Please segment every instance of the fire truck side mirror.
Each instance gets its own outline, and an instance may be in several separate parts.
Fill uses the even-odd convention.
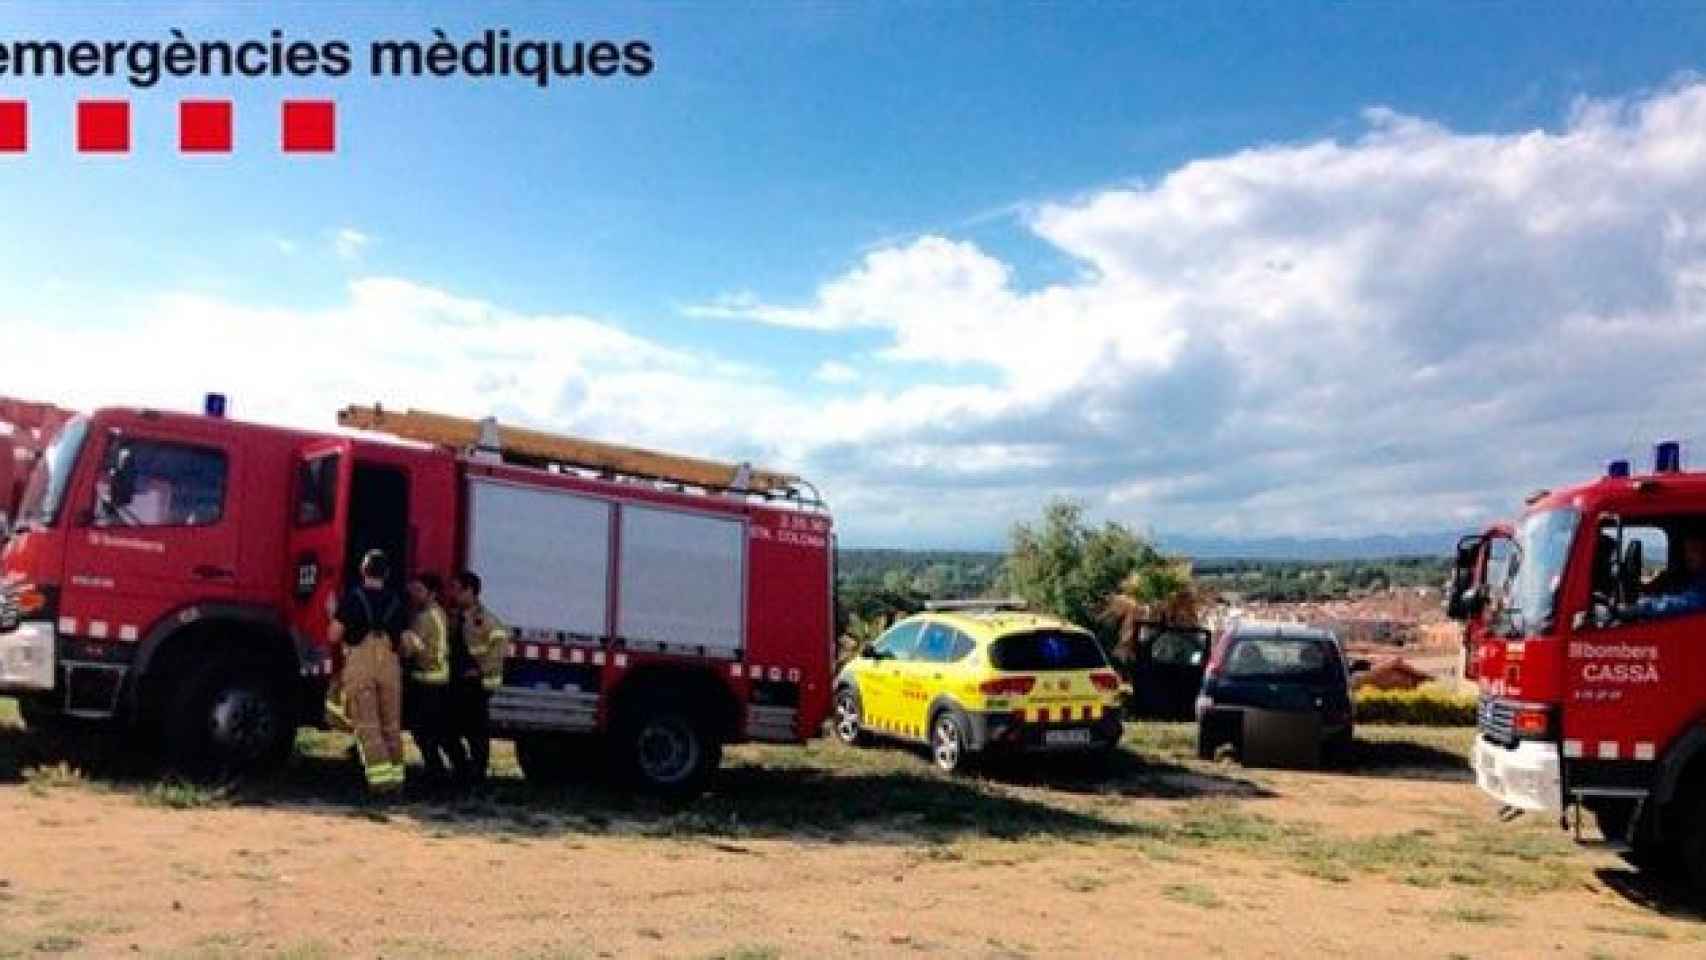
[[[1643,565],[1643,553],[1642,542],[1637,539],[1631,539],[1625,544],[1622,562],[1620,566],[1617,588],[1618,592],[1618,606],[1623,607],[1633,604],[1639,595]]]
[[[1479,591],[1473,583],[1474,575],[1484,538],[1478,535],[1463,537],[1457,544],[1452,575],[1447,588],[1446,611],[1448,618],[1455,620],[1467,620],[1479,612],[1477,597]]]
[[[128,448],[120,448],[113,463],[108,469],[108,502],[112,507],[121,508],[128,507],[134,500],[136,489],[136,469],[132,453]]]

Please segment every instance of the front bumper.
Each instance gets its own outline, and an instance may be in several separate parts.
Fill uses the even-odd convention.
[[[1532,812],[1560,812],[1562,808],[1561,756],[1556,744],[1537,741],[1521,741],[1513,748],[1502,748],[1477,736],[1471,760],[1477,783],[1483,791],[1507,806]]]
[[[13,630],[0,635],[0,692],[18,692],[51,691],[55,686],[55,657],[56,633],[53,623],[45,621],[25,621]]]

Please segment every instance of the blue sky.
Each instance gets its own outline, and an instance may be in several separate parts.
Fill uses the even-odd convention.
[[[1434,332],[1500,345],[1500,328],[1641,316],[1663,363],[1690,355],[1661,332],[1695,318],[1693,245],[1662,225],[1694,222],[1691,201],[1652,187],[1670,168],[1630,169],[1627,156],[1678,132],[1640,115],[1692,109],[1706,7],[1585,4],[1096,5],[839,3],[532,5],[469,14],[459,5],[326,5],[237,10],[188,2],[122,16],[106,5],[0,6],[0,37],[18,39],[248,39],[281,27],[293,39],[366,42],[508,27],[517,38],[650,41],[658,69],[644,80],[559,81],[542,91],[519,79],[167,80],[147,91],[114,81],[0,79],[0,96],[31,100],[32,152],[0,161],[0,320],[62,346],[10,388],[82,404],[139,399],[190,406],[203,388],[225,387],[253,417],[324,423],[333,407],[365,396],[505,415],[633,441],[790,463],[825,481],[850,539],[872,543],[988,544],[1053,492],[1084,498],[1094,511],[1158,530],[1246,535],[1437,530],[1508,512],[1521,489],[1561,480],[1671,422],[1622,409],[1585,435],[1517,386],[1466,385],[1469,360]],[[359,323],[382,358],[371,374],[312,361],[244,369],[277,329],[336,332]],[[129,95],[136,111],[133,155],[92,159],[71,154],[71,101],[92,95]],[[339,101],[341,149],[331,158],[284,157],[275,149],[277,102],[300,94]],[[175,153],[174,103],[186,95],[237,99],[236,155],[188,158]],[[1426,257],[1381,286],[1342,244],[1365,224],[1424,237]],[[1512,175],[1527,185],[1508,216],[1462,229],[1386,192],[1364,163],[1473,217]],[[1239,303],[1186,277],[1241,270],[1234,249],[1293,278],[1260,302]],[[1474,469],[1454,471],[1463,436],[1394,436],[1394,424],[1445,419],[1457,408],[1483,411]],[[1357,400],[1371,370],[1434,370],[1445,379],[1391,410]],[[1584,215],[1626,196],[1646,196],[1630,219],[1575,224],[1561,241],[1528,214],[1581,202]],[[1276,374],[1253,338],[1320,329],[1323,348]],[[1520,271],[1570,279],[1546,312],[1510,308]],[[119,363],[95,379],[75,350],[135,352],[195,376],[168,376]],[[1464,270],[1497,239],[1524,250],[1494,279]],[[1570,441],[1512,453],[1502,438],[1554,429]],[[1548,195],[1544,170],[1577,171],[1580,193]],[[1584,280],[1571,264],[1620,261],[1632,269]],[[1420,158],[1486,177],[1471,190]],[[1439,298],[1491,283],[1472,304]],[[1348,475],[1323,499],[1320,476]]]

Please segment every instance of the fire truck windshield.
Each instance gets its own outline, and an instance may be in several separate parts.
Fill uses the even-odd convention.
[[[1516,531],[1515,552],[1504,593],[1505,605],[1497,612],[1494,627],[1496,633],[1514,637],[1546,632],[1552,626],[1557,595],[1572,539],[1579,520],[1578,512],[1567,507],[1535,513],[1523,520]]]
[[[33,470],[21,498],[17,520],[17,526],[51,526],[55,521],[80,448],[87,431],[87,420],[79,417],[66,422],[54,440],[47,448]]]

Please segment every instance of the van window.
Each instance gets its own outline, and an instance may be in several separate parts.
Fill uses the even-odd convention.
[[[105,526],[202,526],[216,524],[223,515],[227,481],[227,457],[217,449],[134,438],[120,438],[109,445],[96,489],[94,511],[95,523]]]
[[[1038,630],[1003,637],[990,648],[991,663],[996,669],[1006,671],[1035,671],[1096,669],[1107,666],[1101,647],[1093,637],[1087,634],[1060,630]]]

